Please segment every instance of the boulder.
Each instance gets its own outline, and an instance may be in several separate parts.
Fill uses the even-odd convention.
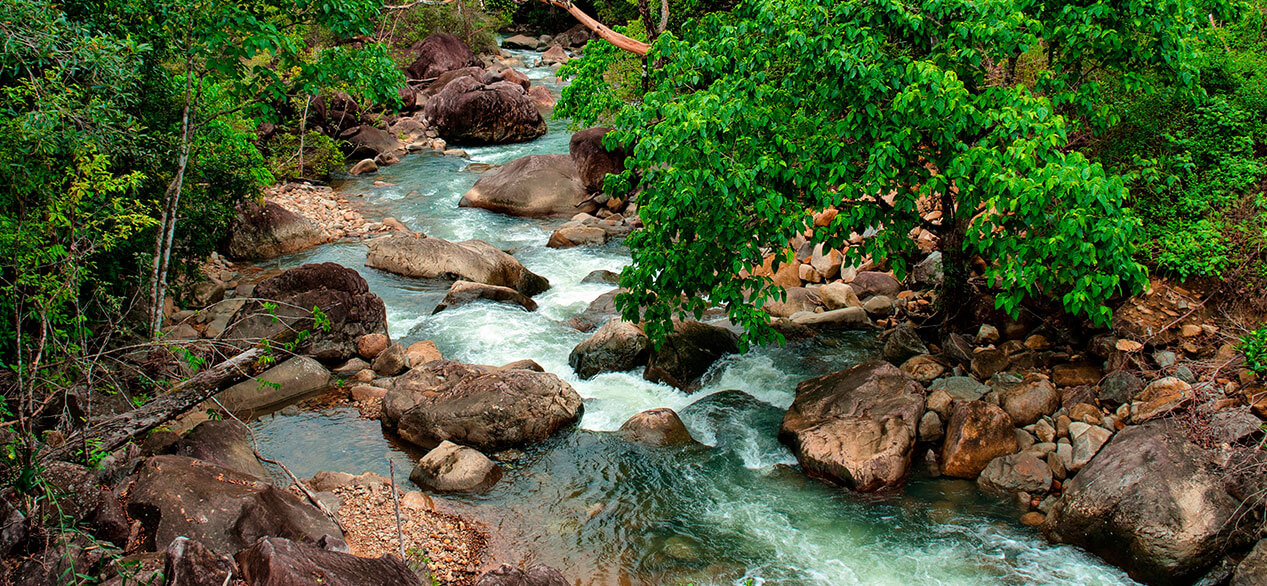
[[[994,458],[982,471],[977,480],[978,484],[982,489],[992,492],[1005,494],[1023,492],[1031,494],[1044,494],[1051,488],[1053,477],[1051,469],[1046,462],[1028,453],[1023,452]]]
[[[255,377],[239,383],[219,393],[216,397],[224,407],[236,413],[246,413],[271,407],[294,400],[324,388],[329,385],[330,373],[319,362],[304,356],[295,356]]]
[[[650,382],[664,383],[687,392],[696,390],[700,378],[720,357],[739,352],[738,336],[725,328],[695,321],[683,321],[675,324],[674,331],[666,336],[659,349],[652,349],[643,377]]]
[[[1033,424],[1043,416],[1052,414],[1061,407],[1060,395],[1047,377],[1036,374],[1029,374],[1019,383],[1003,387],[999,393],[999,404],[1011,418],[1015,425],[1022,426]]]
[[[553,232],[546,245],[551,248],[571,248],[577,246],[596,246],[606,243],[608,235],[607,231],[599,227],[578,225],[565,225]]]
[[[566,63],[571,59],[560,45],[553,45],[546,50],[542,55],[539,61],[539,65],[542,66]]]
[[[818,288],[818,295],[824,305],[828,310],[832,310],[849,307],[861,307],[862,303],[858,298],[851,285],[843,283],[838,283],[834,282],[825,284]]]
[[[371,160],[375,163],[375,167],[364,172],[373,172],[377,170],[377,166],[387,164],[384,160],[377,158],[381,155],[391,154],[398,158],[407,152],[406,145],[393,135],[381,129],[367,125],[363,125],[356,128],[345,131],[339,135],[340,139],[346,142],[344,149],[345,153],[350,160],[357,160],[364,159]]]
[[[378,166],[374,159],[370,158],[363,159],[354,164],[348,171],[349,174],[354,176],[378,172]]]
[[[262,260],[306,249],[328,241],[319,228],[311,221],[282,207],[270,200],[265,200],[263,205],[253,202],[245,203],[229,229],[228,254],[231,258],[245,260]]]
[[[860,307],[846,307],[838,309],[820,312],[800,311],[789,317],[793,324],[810,327],[816,327],[828,329],[865,329],[874,326],[865,311]]]
[[[418,234],[394,234],[372,240],[368,244],[367,266],[410,277],[421,278],[463,280],[512,288],[530,297],[549,288],[548,281],[526,269],[512,256],[481,240],[453,242]]]
[[[319,584],[323,586],[361,586],[371,584],[401,586],[421,586],[421,581],[405,562],[395,555],[387,554],[377,558],[364,558],[303,543],[279,536],[262,538],[246,549],[237,553],[235,558],[241,569],[241,578],[251,585],[270,586],[295,586]]]
[[[479,178],[473,187],[465,193],[459,202],[460,207],[475,207],[509,215],[532,217],[571,217],[578,213],[595,211],[598,205],[587,201],[588,194],[571,158],[565,155],[529,155],[515,160],[498,169]]]
[[[540,43],[538,39],[522,34],[516,34],[502,40],[501,47],[505,49],[528,50],[535,50],[539,47]]]
[[[270,476],[261,462],[256,458],[249,436],[249,429],[243,424],[235,420],[212,420],[200,423],[167,450],[167,453],[196,459],[218,465],[231,470],[263,480],[268,480]]]
[[[438,313],[447,309],[467,304],[482,299],[507,304],[518,305],[529,311],[537,310],[537,304],[529,297],[512,288],[485,284],[462,280],[453,283],[445,297],[436,307],[433,313]]]
[[[442,442],[420,459],[410,475],[410,480],[425,490],[437,492],[480,492],[492,487],[502,476],[502,469],[483,454],[472,448],[458,445],[446,440]]]
[[[569,355],[568,363],[580,378],[587,379],[604,372],[622,372],[632,370],[647,363],[650,352],[650,343],[648,338],[637,325],[617,319],[611,319],[588,338],[577,345]]]
[[[617,433],[629,441],[660,447],[688,445],[697,443],[691,435],[676,412],[667,408],[657,408],[640,412],[624,422]]]
[[[990,391],[989,387],[970,377],[962,376],[952,376],[935,380],[928,388],[929,393],[940,390],[949,394],[952,399],[963,401],[976,401]]]
[[[895,366],[874,360],[846,370],[802,382],[797,386],[796,397],[783,418],[778,438],[792,449],[807,474],[863,492],[868,492],[898,486],[907,475],[920,419],[924,412],[925,402],[922,387]]]
[[[411,79],[421,80],[435,78],[446,72],[467,67],[482,65],[482,61],[476,56],[468,45],[453,35],[446,33],[433,33],[410,48],[416,57],[407,70]]]
[[[610,318],[620,314],[615,305],[615,297],[624,290],[618,288],[605,292],[594,299],[580,315],[569,322],[576,329],[587,332],[604,323]]]
[[[0,557],[7,557],[28,538],[28,524],[25,516],[6,499],[0,499]]]
[[[487,85],[472,77],[462,77],[449,83],[427,101],[423,114],[430,124],[447,143],[475,145],[516,143],[531,140],[546,134],[547,126],[537,107],[519,84],[503,81]]]
[[[940,251],[934,251],[927,256],[913,267],[912,272],[912,279],[917,283],[929,286],[937,285],[941,283],[944,277],[942,254]]]
[[[480,577],[474,586],[571,586],[567,579],[555,569],[539,565],[526,570],[510,565],[505,564],[487,572]]]
[[[471,365],[449,360],[438,359],[416,366],[393,380],[389,389],[382,402],[381,420],[384,427],[390,430],[395,430],[399,420],[406,412],[422,403],[426,396],[436,396],[446,393],[464,379],[494,371],[491,367]]]
[[[129,534],[129,524],[112,493],[101,485],[93,471],[84,466],[64,461],[52,461],[43,466],[42,479],[57,500],[58,512],[76,523],[81,523],[91,529],[91,533],[99,538],[117,545],[126,545]],[[11,519],[21,519],[20,515],[9,514]]]
[[[190,538],[221,554],[236,552],[251,545],[265,535],[314,542],[326,535],[342,538],[340,528],[317,509],[290,492],[258,479],[220,466],[181,456],[159,455],[149,459],[143,464],[129,493],[126,506],[129,517],[140,522],[150,550],[158,543],[168,543],[181,536]]]
[[[1007,413],[999,407],[982,401],[955,402],[948,423],[940,461],[942,473],[948,476],[975,479],[994,458],[1015,453],[1018,448],[1014,425]]]
[[[376,356],[371,366],[375,373],[381,376],[394,376],[409,367],[409,362],[404,347],[399,343],[393,343]]]
[[[922,354],[914,356],[902,363],[900,368],[918,382],[925,385],[929,384],[943,375],[947,370],[947,366],[937,357],[927,354]]]
[[[863,271],[858,273],[850,284],[859,299],[863,301],[875,295],[883,295],[894,299],[901,292],[901,286],[897,279],[887,273],[875,271]]]
[[[553,109],[556,104],[556,99],[545,86],[535,85],[529,88],[527,95],[532,104],[537,107],[539,112],[543,110],[547,111]]]
[[[594,283],[598,284],[619,285],[620,273],[603,269],[599,269],[591,272],[582,279],[581,283],[586,284]]]
[[[572,137],[569,144],[569,152],[584,188],[590,192],[601,192],[606,174],[619,174],[624,172],[624,163],[627,153],[622,149],[609,150],[603,143],[603,137],[612,129],[604,127],[594,127],[577,132]]]
[[[797,313],[804,312],[813,313],[822,308],[822,303],[818,295],[804,287],[792,287],[784,290],[786,296],[786,300],[767,299],[762,307],[765,312],[774,317],[789,317]]]
[[[1107,374],[1101,382],[1099,388],[1098,396],[1101,401],[1113,407],[1129,402],[1143,387],[1143,381],[1134,373],[1122,370],[1118,370]]]
[[[386,333],[386,311],[382,300],[369,290],[368,284],[355,270],[329,262],[299,266],[257,283],[252,295],[255,299],[245,302],[237,314],[238,318],[219,338],[242,344],[251,343],[263,338],[283,339],[298,331],[307,330],[310,334],[310,345],[306,353],[321,361],[344,361],[356,355],[356,340],[368,333]],[[318,327],[314,319],[313,306],[321,310],[325,325]],[[274,312],[267,311],[262,300],[271,300],[277,304]]]
[[[488,452],[495,452],[543,441],[558,431],[579,421],[582,409],[582,400],[573,388],[553,374],[516,369],[483,373],[468,368],[457,382],[446,380],[424,391],[413,393],[417,404],[402,414],[396,426],[397,432],[403,439],[423,447],[431,447],[448,440]],[[427,383],[426,376],[412,378],[397,384],[394,388]],[[391,392],[384,398],[385,410],[387,400],[393,396]],[[426,366],[443,364],[435,361]],[[453,369],[457,374],[463,369]]]
[[[1072,445],[1072,464],[1066,468],[1071,472],[1075,472],[1079,470],[1092,460],[1102,447],[1111,437],[1114,433],[1098,425],[1092,425],[1079,421],[1070,423],[1069,434]]]
[[[892,314],[894,309],[894,302],[892,298],[884,295],[873,295],[863,302],[863,308],[867,314],[879,317],[886,317]]]
[[[482,67],[474,66],[451,70],[442,74],[438,77],[422,91],[422,95],[428,99],[443,90],[450,83],[462,78],[472,78],[482,83],[486,72]]]
[[[389,337],[384,333],[371,333],[360,337],[356,342],[356,347],[359,357],[365,360],[373,360],[382,352],[387,349],[391,342]],[[363,368],[369,366],[367,363]]]
[[[230,576],[237,576],[238,568],[232,558],[218,554],[208,549],[197,541],[184,537],[177,537],[165,548],[163,573],[165,586],[222,586],[230,581]]]
[[[973,375],[982,380],[986,380],[1005,370],[1010,363],[1010,359],[1003,350],[991,347],[977,348],[973,353],[969,367]]]
[[[1238,564],[1229,586],[1267,586],[1267,539],[1258,542],[1247,556]]]
[[[1180,422],[1156,421],[1125,427],[1064,488],[1063,496],[1054,504],[1043,530],[1054,541],[1072,544],[1085,549],[1126,570],[1133,579],[1150,584],[1190,584],[1229,550],[1233,550],[1245,539],[1236,531],[1242,512],[1241,504],[1226,491],[1224,474],[1216,467],[1213,455],[1188,440]]]
[[[902,364],[912,357],[928,353],[928,350],[914,327],[907,324],[903,324],[886,332],[883,337],[882,355],[884,359],[896,365]]]
[[[60,586],[98,583],[96,579],[82,580],[71,576],[95,577],[107,572],[111,561],[122,556],[123,552],[105,543],[98,542],[83,532],[54,530],[41,537],[36,545],[43,548],[21,560],[6,560],[6,565],[0,568],[0,579],[8,586]]]
[[[1093,386],[1098,385],[1103,375],[1100,365],[1092,362],[1079,362],[1077,363],[1059,364],[1052,368],[1052,380],[1055,385],[1062,387],[1068,387],[1088,385]]]
[[[406,355],[409,361],[409,367],[415,367],[432,361],[441,360],[442,356],[438,348],[435,343],[429,340],[422,340],[411,344],[406,349]]]

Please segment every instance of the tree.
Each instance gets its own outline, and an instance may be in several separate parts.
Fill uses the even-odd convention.
[[[778,340],[760,306],[784,292],[755,271],[773,254],[776,264],[790,256],[789,243],[800,234],[834,249],[849,244],[846,261],[885,260],[901,275],[917,249],[908,234],[923,227],[936,235],[944,256],[945,280],[940,299],[948,327],[967,305],[969,263],[974,254],[987,260],[986,280],[1000,289],[995,303],[1014,315],[1025,296],[1056,295],[1068,311],[1105,324],[1111,312],[1104,304],[1113,295],[1137,291],[1145,282],[1145,270],[1132,257],[1140,223],[1123,209],[1124,183],[1070,148],[1072,136],[1104,127],[1115,115],[1098,96],[1106,78],[1115,77],[1133,92],[1149,92],[1158,80],[1193,81],[1191,38],[1202,22],[1190,0],[1143,2],[1111,0],[926,0],[904,3],[881,0],[749,0],[732,13],[715,13],[660,37],[647,56],[663,65],[652,72],[652,90],[639,101],[613,104],[600,67],[573,66],[582,75],[564,92],[561,110],[583,125],[611,114],[607,145],[631,152],[624,174],[606,179],[612,193],[636,192],[644,228],[628,238],[634,261],[621,275],[626,292],[616,298],[626,320],[645,320],[652,338],[664,335],[674,317],[699,316],[709,304],[725,308],[731,320],[747,329],[746,342]],[[840,211],[827,227],[813,228],[813,213],[833,206]]]

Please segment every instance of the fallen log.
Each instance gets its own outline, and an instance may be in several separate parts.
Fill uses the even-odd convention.
[[[91,450],[109,453],[119,448],[134,438],[145,434],[166,422],[183,414],[224,389],[249,377],[251,368],[257,359],[265,354],[262,348],[251,348],[206,370],[197,373],[175,386],[168,392],[129,412],[96,421],[89,427],[69,435],[61,446],[41,453],[39,457],[41,461],[66,460],[75,455],[77,460],[85,458],[84,449],[86,445]]]

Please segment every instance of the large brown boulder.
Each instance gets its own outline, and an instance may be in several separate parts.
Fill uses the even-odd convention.
[[[995,458],[1016,453],[1018,446],[1014,425],[1008,413],[999,407],[983,401],[956,402],[951,413],[941,454],[941,471],[948,476],[973,479]]]
[[[451,82],[429,99],[423,111],[424,116],[445,140],[452,144],[484,145],[522,142],[534,139],[547,133],[547,124],[521,85],[506,80],[486,85],[478,78],[463,76]]]
[[[738,336],[726,328],[694,321],[683,321],[675,324],[674,331],[666,336],[659,348],[652,351],[644,371],[644,378],[652,382],[661,382],[688,392],[697,390],[700,378],[720,357],[739,352]]]
[[[577,422],[581,416],[582,400],[573,388],[553,374],[521,369],[512,369],[481,373],[473,373],[455,382],[445,380],[435,388],[411,393],[416,405],[403,413],[396,425],[397,432],[403,439],[420,446],[429,448],[447,440],[486,452],[495,452],[543,441],[558,431]]]
[[[224,554],[238,551],[250,546],[263,536],[274,536],[303,541],[317,541],[326,535],[343,538],[339,527],[316,508],[288,491],[254,477],[212,464],[181,456],[161,455],[152,457],[143,464],[129,493],[126,506],[129,516],[141,523],[149,551],[182,536],[198,541],[214,551]]]
[[[1214,454],[1195,445],[1186,436],[1181,423],[1163,420],[1123,428],[1064,488],[1064,494],[1051,511],[1043,530],[1052,540],[1077,545],[1125,569],[1132,578],[1148,584],[1190,584],[1228,551],[1234,551],[1244,535],[1236,531],[1239,521],[1248,517],[1240,502],[1226,491],[1227,474],[1220,472]]]
[[[603,143],[603,137],[612,129],[603,127],[594,127],[575,133],[569,142],[569,153],[577,169],[582,183],[589,192],[601,192],[606,174],[618,174],[624,172],[624,163],[627,153],[622,149],[608,150]]]
[[[238,552],[235,557],[241,569],[241,577],[247,584],[262,586],[298,586],[319,584],[323,586],[362,586],[371,584],[399,586],[422,586],[419,578],[402,559],[389,553],[378,558],[364,558],[278,537],[264,537],[247,549]]]
[[[565,155],[529,155],[515,160],[496,170],[483,176],[464,194],[459,203],[460,207],[473,207],[515,216],[538,217],[570,217],[582,212],[591,212],[597,210],[597,205],[588,201],[588,195],[572,159]]]
[[[313,222],[284,208],[272,201],[266,200],[263,205],[251,202],[243,206],[231,226],[228,253],[232,259],[257,260],[266,259],[302,250],[324,243],[328,240]]]
[[[418,365],[392,381],[391,387],[383,398],[381,420],[386,429],[394,430],[401,417],[408,411],[419,405],[426,396],[443,394],[466,378],[495,371],[495,369],[479,365],[471,365],[449,360],[440,359]]]
[[[798,385],[795,399],[784,416],[779,435],[781,441],[790,446],[807,474],[863,492],[875,491],[900,485],[907,475],[916,438],[918,422],[925,409],[924,389],[901,370],[887,363],[873,360],[843,371],[804,381]]]
[[[173,454],[192,458],[218,465],[260,479],[268,480],[269,474],[255,455],[248,436],[249,430],[245,425],[235,420],[211,420],[199,424],[171,447],[168,451]]]
[[[639,412],[623,423],[617,433],[628,441],[659,447],[689,445],[697,443],[691,435],[676,412],[667,408],[658,408]]]
[[[410,78],[419,80],[435,78],[446,72],[467,67],[483,65],[481,61],[467,44],[453,35],[446,33],[433,33],[410,48],[417,56],[407,69]]]
[[[420,234],[394,234],[369,241],[366,266],[413,278],[464,280],[515,289],[525,295],[532,296],[549,289],[549,284],[546,279],[529,271],[512,256],[481,240],[453,242]]]
[[[616,319],[611,319],[588,338],[577,345],[570,354],[568,362],[580,378],[587,379],[604,372],[624,372],[646,364],[650,353],[650,342],[648,338],[637,325]]]
[[[445,310],[467,304],[481,299],[505,304],[518,305],[529,311],[536,311],[537,303],[527,296],[512,288],[460,280],[453,283],[446,295],[432,313],[438,313]]]
[[[347,143],[343,151],[349,160],[376,159],[379,155],[390,154],[398,158],[406,153],[406,145],[395,136],[381,129],[368,125],[364,125],[342,132],[339,137]]]
[[[246,302],[238,312],[236,321],[222,334],[221,339],[251,341],[266,338],[284,337],[306,329],[311,334],[309,354],[315,358],[326,361],[346,360],[356,355],[356,340],[367,333],[387,333],[385,307],[381,299],[369,290],[368,284],[355,270],[330,262],[296,267],[260,282],[254,289],[255,300]],[[325,318],[321,327],[314,321],[313,307],[318,307]],[[272,300],[276,305],[274,312],[267,311],[262,300]]]
[[[999,393],[1000,405],[1012,419],[1015,425],[1023,426],[1037,422],[1042,416],[1053,414],[1060,406],[1060,395],[1047,377],[1035,374],[1029,374],[1020,382],[1003,388]]]

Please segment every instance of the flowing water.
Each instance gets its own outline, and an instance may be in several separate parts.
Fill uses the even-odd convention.
[[[350,178],[338,188],[348,194],[365,194],[359,204],[367,218],[393,216],[417,231],[451,240],[484,239],[514,254],[527,268],[550,279],[553,288],[537,297],[537,312],[491,303],[475,303],[431,315],[448,283],[409,279],[366,268],[363,243],[335,243],[278,260],[278,267],[330,261],[358,270],[386,304],[391,337],[399,342],[432,339],[446,358],[495,366],[528,357],[573,385],[586,401],[580,428],[530,449],[507,465],[506,477],[487,494],[455,498],[451,506],[488,524],[497,562],[549,564],[580,584],[1130,584],[1122,572],[1074,548],[1047,544],[1035,531],[1016,524],[1016,505],[980,495],[973,483],[916,475],[899,494],[860,496],[806,479],[776,437],[783,410],[791,403],[797,381],[838,370],[877,355],[875,336],[861,333],[752,351],[717,363],[700,391],[690,395],[643,380],[638,373],[608,373],[583,382],[566,365],[570,349],[587,336],[565,324],[611,286],[580,283],[592,270],[620,270],[630,259],[622,245],[556,250],[544,247],[555,222],[508,217],[456,205],[478,176],[462,169],[470,162],[501,164],[527,154],[567,153],[566,122],[551,120],[549,134],[531,143],[467,149],[471,160],[416,154],[367,178]],[[291,415],[273,414],[253,423],[263,451],[303,478],[321,470],[387,473],[389,458],[404,477],[419,454],[384,436],[377,422],[361,420],[351,407]],[[629,444],[609,433],[635,413],[657,406],[676,409],[702,447],[666,449]],[[548,68],[531,68],[528,76],[557,90]]]

